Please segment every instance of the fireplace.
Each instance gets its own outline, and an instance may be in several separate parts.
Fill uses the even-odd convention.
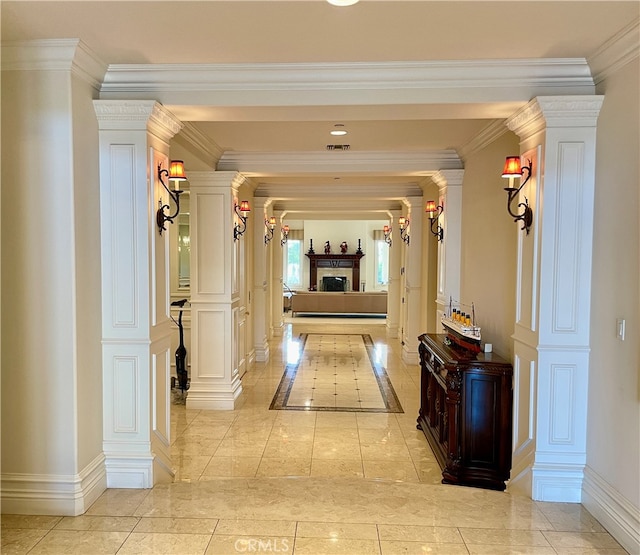
[[[323,271],[335,272],[350,271],[351,273],[350,279],[343,276],[325,276],[333,278],[339,277],[345,281],[344,286],[354,291],[359,291],[360,281],[360,259],[365,255],[361,251],[354,254],[325,254],[305,253],[310,260],[309,275],[309,290],[313,291],[319,288],[324,291],[324,282],[322,278],[318,284],[318,270]],[[346,290],[340,287],[339,291]]]
[[[346,277],[342,276],[323,276],[321,290],[324,291],[346,291],[348,287],[348,281]]]

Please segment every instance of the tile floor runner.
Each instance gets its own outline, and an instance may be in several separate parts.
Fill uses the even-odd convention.
[[[299,339],[301,347],[298,358],[288,363],[270,406],[271,410],[343,411],[348,412],[401,413],[403,410],[385,369],[376,356],[374,345],[370,335],[348,334],[310,334],[300,334]]]

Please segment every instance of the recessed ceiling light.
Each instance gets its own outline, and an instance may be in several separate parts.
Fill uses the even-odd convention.
[[[343,136],[347,134],[347,132],[344,128],[344,124],[335,124],[334,127],[335,129],[330,132],[331,135],[336,136]]]
[[[328,2],[329,3],[335,6],[341,6],[339,7],[346,6],[350,6],[355,4],[360,0],[327,0]]]

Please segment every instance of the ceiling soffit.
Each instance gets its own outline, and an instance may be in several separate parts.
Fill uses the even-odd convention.
[[[250,177],[293,174],[331,175],[337,173],[344,175],[354,174],[361,175],[393,175],[428,176],[442,169],[462,169],[462,163],[455,150],[443,150],[424,152],[402,152],[332,151],[310,152],[264,153],[224,152],[217,165],[218,171],[238,171]]]

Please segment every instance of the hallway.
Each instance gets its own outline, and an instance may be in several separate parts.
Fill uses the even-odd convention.
[[[622,554],[627,553],[581,505],[536,502],[516,494],[440,484],[440,470],[422,434],[415,426],[419,400],[419,368],[402,364],[398,340],[386,340],[384,320],[299,318],[287,321],[283,340],[271,342],[271,362],[254,368],[243,377],[243,402],[235,412],[187,410],[184,405],[172,405],[172,460],[176,470],[175,483],[146,490],[109,490],[81,517],[2,516],[2,553],[208,554],[263,553],[386,555],[405,553],[478,554]],[[374,359],[385,369],[403,412],[269,410],[286,365],[301,358],[300,334],[326,338],[333,334],[372,337]]]

